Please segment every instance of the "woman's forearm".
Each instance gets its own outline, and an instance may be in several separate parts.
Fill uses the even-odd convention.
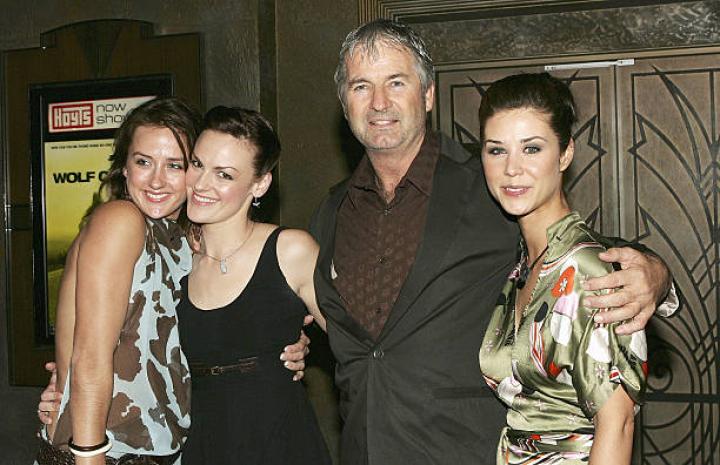
[[[607,465],[605,464],[629,465],[631,462],[633,439],[633,423],[631,419],[628,423],[621,425],[608,426],[602,429],[597,427],[589,461],[590,465]]]
[[[113,374],[112,355],[103,357],[99,354],[81,350],[79,354],[76,349],[72,362],[70,401],[72,412],[73,443],[79,446],[94,446],[102,443],[105,439],[107,419],[113,390]],[[78,465],[104,464],[104,453],[97,456],[90,458],[75,457]]]
[[[590,465],[604,465],[608,464],[627,465],[631,464],[634,428],[634,404],[622,387],[618,387],[595,417],[595,435],[590,455]]]
[[[91,354],[80,354],[74,353],[72,362],[70,403],[72,410],[73,442],[78,445],[89,446],[101,443],[104,439],[108,413],[113,390],[113,377],[112,358],[108,361],[101,361],[97,355]]]

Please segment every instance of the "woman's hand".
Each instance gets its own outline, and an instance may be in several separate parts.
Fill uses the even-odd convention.
[[[300,381],[304,376],[304,372],[305,364],[304,359],[309,353],[309,348],[310,340],[302,330],[300,333],[300,337],[297,342],[284,348],[283,352],[280,356],[280,359],[284,361],[284,366],[288,369],[295,372],[293,379],[293,381]],[[303,324],[305,326],[312,324],[313,320],[312,315],[306,315]]]

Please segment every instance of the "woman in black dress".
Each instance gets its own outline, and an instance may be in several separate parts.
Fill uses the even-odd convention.
[[[202,228],[199,252],[194,255],[192,273],[182,282],[183,296],[178,307],[181,342],[191,367],[192,381],[192,422],[189,439],[183,451],[183,464],[257,464],[298,465],[331,463],[313,411],[302,385],[294,382],[277,354],[286,345],[294,342],[308,309],[324,330],[325,324],[314,298],[313,273],[319,247],[307,232],[251,221],[250,211],[268,189],[272,180],[271,171],[278,162],[280,145],[272,126],[256,111],[217,106],[206,114],[205,127],[194,149],[187,175],[188,217]]]

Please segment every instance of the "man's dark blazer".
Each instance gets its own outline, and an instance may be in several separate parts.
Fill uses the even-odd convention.
[[[344,424],[341,443],[341,464],[348,465],[494,464],[496,447],[506,412],[485,385],[479,370],[478,353],[489,318],[505,280],[516,259],[518,227],[503,215],[488,193],[479,157],[473,157],[457,142],[441,135],[440,154],[435,170],[424,235],[412,268],[384,327],[376,342],[348,313],[332,282],[332,274],[337,211],[346,193],[347,181],[335,187],[316,212],[310,230],[321,246],[315,276],[315,287],[319,305],[327,320],[329,341],[337,362],[335,380],[340,393],[340,409]]]

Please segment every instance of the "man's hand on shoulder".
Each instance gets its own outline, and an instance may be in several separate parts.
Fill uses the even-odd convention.
[[[594,319],[599,323],[625,322],[616,328],[617,334],[629,334],[643,329],[655,312],[657,306],[667,295],[671,285],[671,277],[668,268],[660,258],[652,254],[643,253],[629,247],[609,249],[598,256],[604,262],[618,262],[622,269],[604,276],[588,279],[583,285],[584,289],[590,291],[594,290],[611,289],[615,291],[609,294],[586,296],[582,304],[589,308],[608,308],[607,312],[598,313]]]

